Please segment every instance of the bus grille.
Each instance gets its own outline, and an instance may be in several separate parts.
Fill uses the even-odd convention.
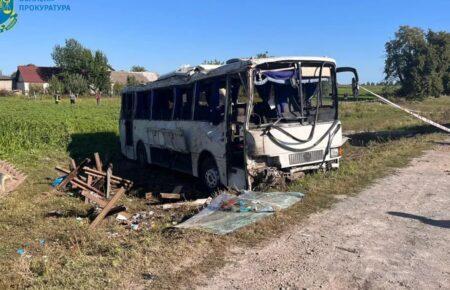
[[[314,151],[311,151],[299,153],[291,154],[289,156],[289,161],[290,165],[297,164],[313,162],[321,160],[323,160],[323,150],[318,150]]]

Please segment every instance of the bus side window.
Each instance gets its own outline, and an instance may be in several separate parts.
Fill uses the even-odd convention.
[[[191,120],[192,110],[193,88],[192,84],[191,86],[176,88],[175,93],[174,121],[175,120]]]
[[[151,92],[149,91],[143,91],[137,93],[137,100],[136,108],[135,119],[149,119],[150,117],[151,96]]]
[[[221,123],[224,119],[225,106],[227,93],[226,90],[226,77],[222,77],[196,82],[196,100],[194,112],[194,120],[212,122],[213,124],[217,124]]]
[[[133,93],[124,93],[122,96],[122,118],[125,119],[131,119],[133,111]]]
[[[172,88],[165,89],[158,89],[154,90],[154,96],[152,111],[152,120],[171,120],[174,106],[174,97]]]

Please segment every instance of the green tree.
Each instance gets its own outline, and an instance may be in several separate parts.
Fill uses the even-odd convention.
[[[50,80],[49,82],[49,86],[48,91],[52,94],[62,94],[64,91],[64,87],[63,83],[58,77],[54,75]]]
[[[67,39],[64,46],[56,45],[53,51],[52,57],[57,67],[61,68],[63,73],[61,75],[65,84],[68,76],[78,75],[76,78],[82,77],[93,90],[100,90],[105,92],[109,91],[110,85],[110,67],[107,58],[103,52],[99,51],[92,52],[91,50],[84,47],[79,42],[74,39]],[[74,77],[70,80],[73,81]]]
[[[145,72],[146,70],[146,68],[142,66],[136,65],[134,66],[132,66],[131,71],[134,72]]]
[[[394,39],[386,43],[385,47],[386,51],[385,69],[386,81],[394,83],[398,81],[401,87],[399,91],[399,94],[408,98],[413,98],[422,99],[427,96],[438,96],[445,92],[446,85],[448,88],[447,74],[450,64],[449,59],[449,33],[445,32],[433,32],[430,30],[427,34],[420,28],[405,26],[401,26],[395,35]]]
[[[81,95],[85,94],[89,91],[89,87],[88,83],[84,77],[82,75],[78,74],[70,74],[65,76],[64,81],[65,79],[65,89],[67,93],[71,92],[78,96]]]

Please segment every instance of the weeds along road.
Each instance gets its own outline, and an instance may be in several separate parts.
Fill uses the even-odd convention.
[[[394,288],[433,289],[450,287],[450,139],[413,161],[408,167],[398,170],[394,174],[380,180],[357,196],[345,198],[331,209],[313,215],[301,225],[297,226],[279,238],[249,251],[234,249],[228,258],[229,263],[202,287],[208,288],[267,289],[286,287],[314,289],[319,288],[329,289],[370,288]]]

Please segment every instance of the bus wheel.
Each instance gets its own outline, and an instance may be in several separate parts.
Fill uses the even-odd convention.
[[[146,167],[148,163],[146,150],[145,149],[145,145],[144,147],[143,143],[139,143],[137,147],[137,160],[140,167]]]
[[[216,165],[214,160],[210,158],[206,158],[202,163],[201,168],[201,179],[208,192],[212,192],[219,187],[220,183],[220,176],[219,171]]]

